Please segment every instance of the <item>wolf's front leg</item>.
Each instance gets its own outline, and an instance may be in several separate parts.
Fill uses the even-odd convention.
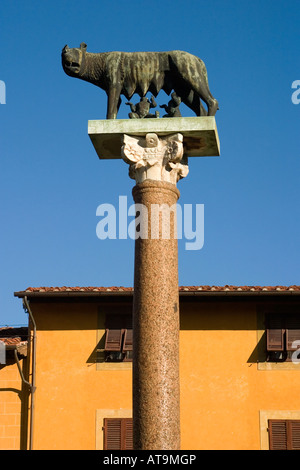
[[[108,92],[107,93],[108,98],[107,107],[107,114],[106,118],[109,119],[115,119],[117,118],[117,114],[120,101],[120,87],[116,86],[111,86]]]

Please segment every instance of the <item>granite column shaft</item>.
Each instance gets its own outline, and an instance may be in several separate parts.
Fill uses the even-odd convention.
[[[180,193],[174,184],[162,181],[146,180],[132,188],[135,204],[142,204],[146,209],[146,221],[148,221],[148,236],[135,239],[135,248],[134,298],[133,309],[133,422],[134,448],[138,450],[151,450],[156,449],[173,450],[180,449],[180,427],[179,346],[179,305],[178,282],[178,251],[176,235],[176,205]],[[175,209],[170,211],[160,212],[157,218],[157,205]]]

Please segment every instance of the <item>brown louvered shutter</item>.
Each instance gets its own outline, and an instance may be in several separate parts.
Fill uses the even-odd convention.
[[[300,450],[300,420],[269,420],[269,444],[270,450]]]
[[[133,450],[133,425],[132,418],[104,418],[104,428],[103,426],[104,434],[104,450]]]
[[[109,418],[105,418],[104,421],[104,450],[121,450],[121,424],[122,420],[121,419]]]
[[[123,349],[124,352],[128,351],[132,351],[133,341],[133,331],[132,329],[129,329],[125,330],[124,338]]]
[[[127,418],[123,419],[123,424],[124,432],[123,436],[122,448],[125,450],[133,450],[133,422],[132,418]]]
[[[267,321],[267,351],[284,351],[284,331],[281,316],[273,314],[275,315],[269,315]]]
[[[272,450],[287,450],[287,425],[286,420],[269,420],[268,422],[269,438],[269,449]]]
[[[297,349],[298,349],[299,345],[297,346],[293,346],[293,342],[295,341],[299,341],[300,343],[300,319],[299,315],[288,315],[286,318],[286,346],[288,351],[293,351]]]
[[[283,351],[284,349],[284,330],[282,329],[275,329],[271,328],[273,329],[267,329],[267,350],[270,351]]]
[[[298,349],[300,345],[300,329],[287,329],[286,332],[286,338],[287,350],[289,351],[293,351]],[[298,342],[294,344],[293,344],[296,340]]]
[[[300,420],[291,420],[288,423],[289,431],[290,439],[289,437],[290,450],[300,450]]]
[[[105,348],[106,351],[119,351],[121,350],[122,340],[123,330],[121,329],[106,329],[106,333]]]

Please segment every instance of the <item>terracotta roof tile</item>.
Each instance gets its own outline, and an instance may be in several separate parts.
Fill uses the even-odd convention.
[[[300,286],[296,285],[284,286],[280,285],[270,286],[239,286],[227,284],[223,286],[208,285],[188,286],[179,286],[179,293],[183,295],[191,293],[197,294],[204,293],[228,294],[233,293],[240,294],[238,293],[253,294],[257,293],[266,294],[270,293],[279,294],[283,294],[287,293],[292,294],[296,294],[300,293]],[[113,295],[114,293],[119,294],[133,294],[133,287],[115,286],[104,287],[102,286],[78,286],[72,287],[68,286],[52,287],[28,287],[25,291],[15,292],[15,296],[22,297],[32,294],[64,294],[68,295],[77,294],[97,294],[95,293]]]
[[[129,287],[119,287],[115,286],[107,287],[94,287],[96,286],[81,287],[75,286],[77,287],[69,287],[64,286],[60,287],[28,287],[25,292],[68,292],[66,291],[74,292],[100,292],[123,291],[129,291],[129,292],[133,291],[133,288]]]
[[[28,332],[28,328],[26,327],[21,327],[17,328],[13,327],[4,327],[0,328],[0,341],[8,346],[19,346],[27,344]]]
[[[300,285],[283,286],[281,285],[271,286],[252,286],[245,285],[243,286],[231,285],[217,286],[201,285],[199,286],[179,286],[179,291],[182,292],[223,292],[277,292],[300,291]],[[101,293],[106,292],[134,292],[132,287],[117,286],[103,287],[98,286],[72,287],[60,286],[62,287],[28,287],[23,293],[36,293],[67,292],[97,292]]]

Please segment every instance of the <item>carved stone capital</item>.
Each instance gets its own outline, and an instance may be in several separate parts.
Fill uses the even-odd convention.
[[[129,176],[133,179],[135,179],[137,184],[141,183],[147,179],[169,182],[176,185],[177,181],[187,175],[189,170],[188,168],[187,157],[183,157],[183,137],[180,133],[164,136],[159,136],[154,133],[147,133],[145,137],[137,136],[132,136],[123,134],[123,139],[121,151],[121,155],[125,162],[129,164]]]

